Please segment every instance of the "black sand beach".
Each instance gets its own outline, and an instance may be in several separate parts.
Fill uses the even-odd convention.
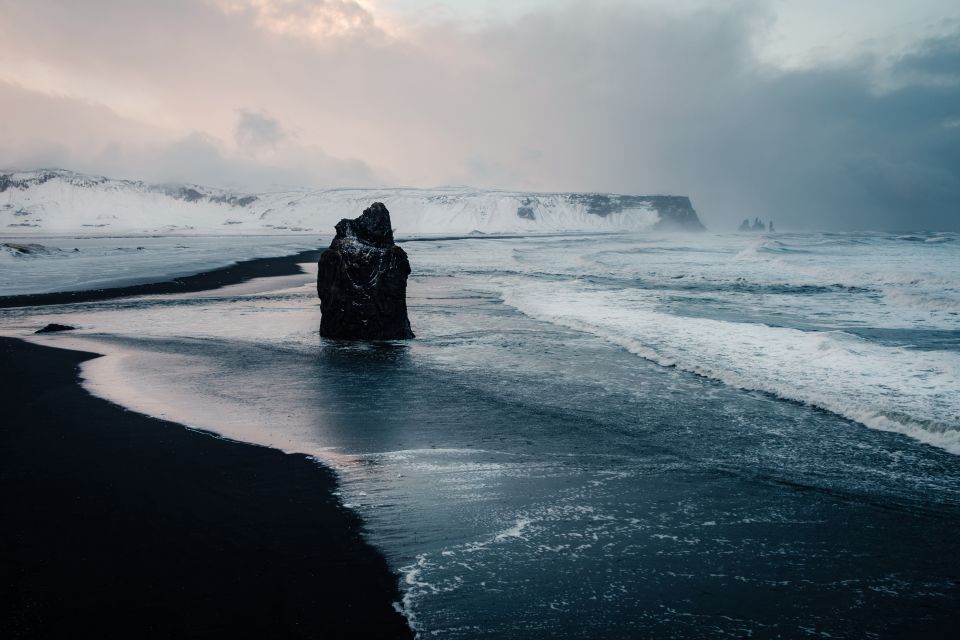
[[[391,604],[399,598],[396,579],[381,556],[360,538],[360,520],[336,500],[334,474],[307,457],[229,441],[136,414],[89,395],[77,382],[78,365],[93,355],[38,346],[0,338],[0,396],[3,408],[0,448],[0,638],[405,638],[413,635]]]
[[[0,308],[64,304],[104,300],[122,297],[196,292],[245,282],[255,278],[301,274],[299,263],[316,262],[321,251],[309,250],[288,256],[261,258],[244,261],[226,267],[164,281],[101,289],[6,296],[0,296]]]

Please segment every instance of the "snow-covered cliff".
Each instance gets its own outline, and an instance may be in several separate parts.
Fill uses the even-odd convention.
[[[689,199],[681,196],[646,196],[593,193],[528,193],[453,187],[433,189],[390,188],[374,189],[299,189],[254,193],[240,193],[194,185],[159,185],[80,174],[62,170],[44,170],[25,172],[0,172],[0,235],[85,234],[207,234],[320,233],[330,231],[339,219],[354,216],[377,200],[386,204],[399,234],[539,233],[573,231],[703,230]]]

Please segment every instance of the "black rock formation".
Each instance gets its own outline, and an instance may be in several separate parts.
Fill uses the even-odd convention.
[[[536,220],[536,215],[534,209],[530,206],[526,205],[522,205],[517,208],[517,216],[524,219]]]
[[[363,212],[361,216],[353,220],[343,219],[335,226],[337,234],[328,249],[320,256],[317,287],[322,311],[320,334],[326,337],[355,340],[388,340],[413,338],[406,307],[406,284],[410,269],[408,258],[403,249],[395,244],[388,209],[381,203],[377,202]]]
[[[50,323],[35,332],[37,334],[51,333],[58,332],[74,330],[76,329],[76,327],[55,323]]]
[[[705,229],[687,196],[642,195],[624,195],[597,193],[569,193],[561,195],[572,203],[583,205],[588,213],[604,217],[616,213],[638,209],[656,211],[660,218],[654,229],[666,231],[701,231]],[[523,217],[518,209],[518,216]]]
[[[739,232],[763,232],[767,230],[766,225],[759,218],[755,218],[752,224],[748,218],[744,220],[739,227]],[[773,231],[772,221],[770,224],[770,230]]]
[[[1,243],[0,248],[15,256],[26,256],[36,254],[47,254],[61,251],[58,249],[51,249],[41,244],[33,243]]]

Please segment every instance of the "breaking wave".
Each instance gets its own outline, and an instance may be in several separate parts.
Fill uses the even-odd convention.
[[[875,429],[898,432],[960,456],[960,394],[955,392],[960,375],[960,354],[946,351],[922,351],[879,345],[842,331],[812,331],[658,313],[655,299],[649,292],[587,290],[571,284],[506,285],[500,292],[505,303],[534,318],[593,334],[663,366],[673,366],[744,389],[759,391],[826,410]]]

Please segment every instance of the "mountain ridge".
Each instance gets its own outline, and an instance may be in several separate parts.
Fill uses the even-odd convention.
[[[427,189],[411,187],[367,188],[345,187],[321,189],[293,188],[248,192],[192,184],[158,183],[112,178],[61,169],[40,169],[29,171],[0,171],[0,233],[19,235],[58,233],[310,233],[327,232],[339,219],[380,200],[390,207],[398,232],[406,234],[454,233],[491,233],[587,231],[698,231],[704,228],[687,196],[618,194],[594,192],[528,192],[452,186]]]

